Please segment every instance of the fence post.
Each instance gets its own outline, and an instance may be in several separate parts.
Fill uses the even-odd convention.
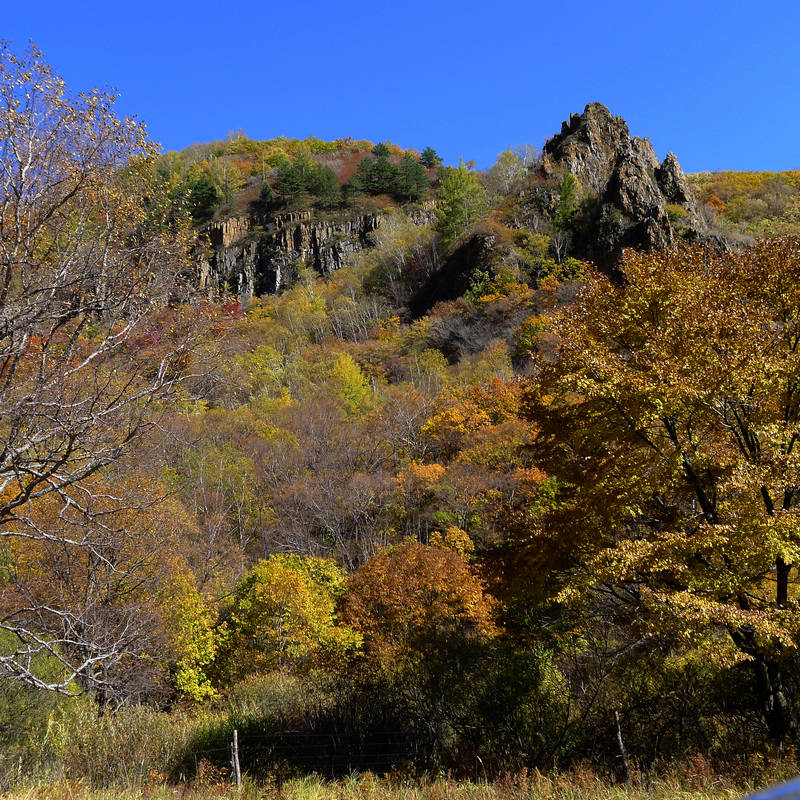
[[[241,784],[242,784],[239,758],[238,739],[238,730],[234,728],[233,735],[233,740],[231,750],[231,764],[237,788],[237,791],[241,790]]]
[[[625,782],[629,784],[631,777],[627,753],[623,741],[619,715],[618,711],[614,710],[614,715],[616,726],[616,731],[618,744],[623,764],[624,772]]]

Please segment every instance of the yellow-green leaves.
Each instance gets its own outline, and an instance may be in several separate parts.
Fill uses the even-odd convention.
[[[336,625],[335,602],[344,590],[345,577],[343,571],[332,562],[325,559],[288,554],[272,556],[260,562],[239,582],[229,617],[231,635],[224,651],[224,669],[228,675],[240,678],[248,674],[272,670],[295,671],[309,668],[321,662],[339,659],[360,645],[360,637],[348,629]]]

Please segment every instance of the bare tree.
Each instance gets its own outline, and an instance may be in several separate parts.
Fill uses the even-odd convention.
[[[6,566],[0,575],[0,631],[6,631],[0,651],[0,672],[44,689],[63,691],[106,689],[108,668],[137,655],[136,641],[142,630],[142,609],[93,595],[98,586],[120,588],[116,595],[130,597],[136,559],[115,556],[121,528],[109,518],[128,503],[124,492],[117,492],[105,473],[148,432],[160,403],[190,371],[196,316],[173,306],[189,261],[190,236],[154,180],[149,160],[156,151],[140,123],[113,115],[113,96],[98,90],[71,96],[34,47],[20,57],[0,43],[0,555]],[[23,584],[22,559],[33,552],[60,553],[60,565],[81,562],[87,571],[82,605],[69,604],[58,591]],[[42,657],[61,666],[57,675],[36,672]]]
[[[559,265],[566,258],[570,243],[569,235],[565,232],[561,230],[554,230],[551,236],[551,250],[554,258]]]

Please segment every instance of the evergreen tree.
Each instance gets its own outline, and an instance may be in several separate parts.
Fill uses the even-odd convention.
[[[563,231],[569,231],[577,207],[579,186],[577,179],[570,172],[565,172],[563,176],[559,191],[559,198],[557,210],[553,220],[553,226],[556,230]]]
[[[351,180],[351,188],[357,192],[362,192],[374,195],[381,194],[395,194],[397,190],[399,171],[388,159],[388,149],[383,146],[386,154],[382,154],[375,158],[369,157],[365,158],[358,164],[356,172]]]
[[[285,161],[277,167],[277,175],[276,186],[280,194],[287,200],[297,199],[300,195],[313,191],[312,185],[318,168],[311,155],[310,151],[300,148],[292,161]]]
[[[318,166],[311,177],[310,186],[311,193],[319,197],[321,205],[328,207],[332,207],[338,204],[341,199],[341,192],[338,180],[334,172],[330,167],[324,166]]]
[[[375,160],[370,172],[371,181],[370,190],[372,194],[389,194],[394,195],[396,191],[399,177],[399,171],[397,167],[390,162],[388,156],[381,155]]]
[[[443,243],[449,244],[468,232],[474,223],[480,218],[486,207],[486,194],[476,175],[468,170],[462,160],[457,168],[447,167],[442,170],[439,188],[437,192],[436,227],[442,237]]]
[[[384,158],[388,159],[390,153],[390,149],[386,143],[381,142],[373,146],[372,153],[377,159]]]
[[[295,198],[307,190],[304,174],[302,170],[298,170],[293,162],[285,161],[277,167],[276,187],[281,196],[286,200]]]
[[[420,160],[425,167],[433,168],[438,166],[442,163],[442,159],[438,155],[435,149],[428,146],[422,152]]]
[[[211,179],[206,174],[202,174],[197,177],[188,181],[185,185],[187,204],[192,217],[197,220],[205,219],[211,216],[214,212],[220,199],[218,191]]]
[[[260,189],[259,196],[262,201],[266,203],[271,203],[275,198],[275,193],[270,184],[267,180],[264,180]]]
[[[399,197],[406,200],[418,200],[430,185],[427,173],[423,167],[413,156],[406,154],[399,165],[396,190]]]

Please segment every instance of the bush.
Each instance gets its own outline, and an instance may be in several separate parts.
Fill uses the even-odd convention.
[[[47,748],[56,767],[67,778],[84,780],[95,786],[120,786],[139,787],[156,776],[181,778],[179,766],[185,763],[190,747],[205,719],[180,712],[167,713],[140,706],[100,715],[95,706],[80,700],[52,720],[48,734]]]

